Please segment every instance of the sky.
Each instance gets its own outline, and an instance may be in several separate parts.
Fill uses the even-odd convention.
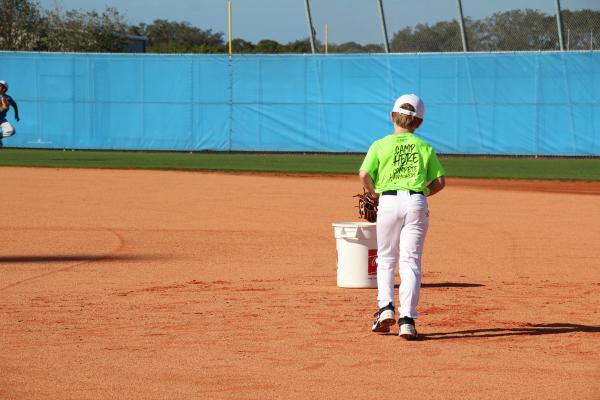
[[[65,10],[97,10],[101,12],[107,7],[115,7],[129,24],[150,23],[158,18],[179,22],[187,22],[200,29],[223,33],[223,38],[227,41],[228,23],[227,0],[38,0],[42,7],[51,9],[58,5]],[[256,43],[264,38],[284,43],[309,37],[306,19],[305,0],[232,0],[232,36]],[[317,40],[325,43],[325,23],[328,27],[328,42],[338,44],[351,41],[363,44],[384,42],[377,0],[309,0]],[[388,34],[390,41],[394,32],[407,26],[413,26],[419,23],[433,24],[438,21],[455,19],[457,15],[457,0],[383,0]],[[463,14],[467,17],[479,19],[501,11],[530,8],[553,15],[555,8],[555,0],[462,0]],[[585,9],[600,10],[600,0],[561,0],[561,8],[570,10]]]

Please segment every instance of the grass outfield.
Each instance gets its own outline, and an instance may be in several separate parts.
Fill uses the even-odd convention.
[[[188,170],[276,172],[281,173],[347,174],[356,174],[364,155],[347,154],[233,153],[203,153],[87,151],[12,149],[3,148],[0,152],[0,166],[71,168],[108,168],[131,169]],[[600,180],[600,159],[562,158],[470,157],[440,156],[449,177],[561,180]]]

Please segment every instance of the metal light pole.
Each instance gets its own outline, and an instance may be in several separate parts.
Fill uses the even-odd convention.
[[[457,0],[457,5],[459,21],[459,24],[461,35],[463,50],[464,52],[468,52],[468,43],[464,25],[464,19],[461,0]]]
[[[312,53],[314,54],[316,53],[315,46],[315,40],[314,36],[315,32],[313,26],[310,8],[309,0],[305,0],[305,5],[307,21],[309,36],[311,47]]]
[[[385,52],[388,53],[390,52],[389,48],[389,44],[387,31],[385,18],[382,0],[378,0],[379,9],[382,28],[383,35],[384,39],[384,44]]]
[[[556,0],[555,2],[556,6],[556,11],[557,27],[559,40],[560,50],[563,51],[565,50],[563,34],[563,25],[561,15],[561,11],[560,0]]]

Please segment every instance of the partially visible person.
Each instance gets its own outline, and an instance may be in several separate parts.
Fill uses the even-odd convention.
[[[14,116],[17,122],[20,121],[18,106],[14,99],[10,96],[6,94],[9,87],[7,82],[3,80],[0,80],[0,127],[2,131],[0,137],[0,147],[3,147],[2,139],[8,137],[13,136],[16,132],[16,131],[10,122],[6,119],[10,107],[13,107]]]

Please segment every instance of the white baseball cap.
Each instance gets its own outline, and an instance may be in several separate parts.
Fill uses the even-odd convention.
[[[8,86],[9,87],[7,82],[3,80],[0,80],[0,85],[4,86],[6,90],[8,90]]]
[[[424,118],[425,107],[423,102],[420,97],[414,94],[404,94],[398,98],[395,102],[393,107],[392,112],[397,112],[402,114],[415,116],[422,119]],[[413,106],[415,110],[414,112],[409,110],[403,109],[401,107],[405,102]]]

